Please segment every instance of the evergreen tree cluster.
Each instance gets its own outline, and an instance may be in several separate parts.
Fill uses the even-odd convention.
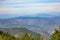
[[[25,34],[21,35],[23,36],[18,39],[21,40],[40,40],[40,35],[35,37],[34,37],[30,34],[29,34],[26,32],[23,33]]]
[[[60,28],[58,29],[55,30],[55,31],[51,36],[50,40],[60,40]]]
[[[15,37],[10,35],[8,32],[6,34],[4,31],[0,30],[0,40],[15,40],[16,38]]]
[[[18,38],[15,37],[10,35],[9,33],[4,33],[4,32],[0,30],[0,40],[40,40],[40,36],[33,37],[32,35],[27,33],[28,32],[24,32],[23,35]]]
[[[39,36],[35,36],[35,37],[31,35],[33,34],[29,34],[26,32],[24,32],[23,35],[17,38],[9,34],[8,31],[6,34],[4,31],[0,30],[0,40],[42,40],[44,39],[44,40],[47,40],[45,39],[43,37],[43,39],[42,39],[41,38],[40,34]],[[60,28],[58,29],[57,29],[53,32],[55,33],[52,33],[51,37],[48,39],[53,40],[60,40]]]

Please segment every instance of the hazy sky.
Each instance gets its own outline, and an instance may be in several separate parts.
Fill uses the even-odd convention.
[[[59,15],[60,11],[60,0],[0,0],[0,18],[12,17],[23,16],[28,15],[26,16],[30,15],[34,15],[37,14],[35,15],[40,14],[54,14],[55,16],[55,14]]]

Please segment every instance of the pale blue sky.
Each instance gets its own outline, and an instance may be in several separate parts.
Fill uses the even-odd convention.
[[[7,18],[13,17],[22,16],[31,15],[31,16],[39,14],[51,14],[55,15],[55,14],[59,15],[60,13],[60,0],[0,0],[0,18],[5,18],[9,17]],[[17,15],[16,16],[16,14],[17,14]]]

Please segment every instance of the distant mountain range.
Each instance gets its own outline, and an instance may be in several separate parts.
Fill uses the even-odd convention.
[[[17,17],[15,18],[4,19],[0,19],[0,28],[25,28],[31,31],[39,34],[44,33],[45,33],[46,36],[48,34],[49,35],[56,29],[54,28],[58,28],[60,25],[60,17]]]
[[[60,17],[60,13],[42,13],[32,14],[34,13],[30,14],[22,14],[24,15],[20,14],[15,14],[11,13],[13,14],[0,14],[0,19],[10,18],[21,17]]]

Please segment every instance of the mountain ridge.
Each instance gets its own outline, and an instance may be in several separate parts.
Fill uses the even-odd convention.
[[[60,21],[59,23],[60,19],[60,17],[55,17],[51,18],[47,17],[49,18],[43,17],[15,17],[17,18],[12,18],[8,19],[4,20],[6,19],[1,19],[0,22],[0,27],[9,28],[10,27],[14,28],[15,27],[22,27],[23,28],[24,27],[28,29],[33,31],[34,30],[40,29],[39,30],[42,28],[42,30],[43,30],[48,33],[50,33],[56,28],[60,25]],[[57,22],[56,23],[56,21],[57,21]]]

